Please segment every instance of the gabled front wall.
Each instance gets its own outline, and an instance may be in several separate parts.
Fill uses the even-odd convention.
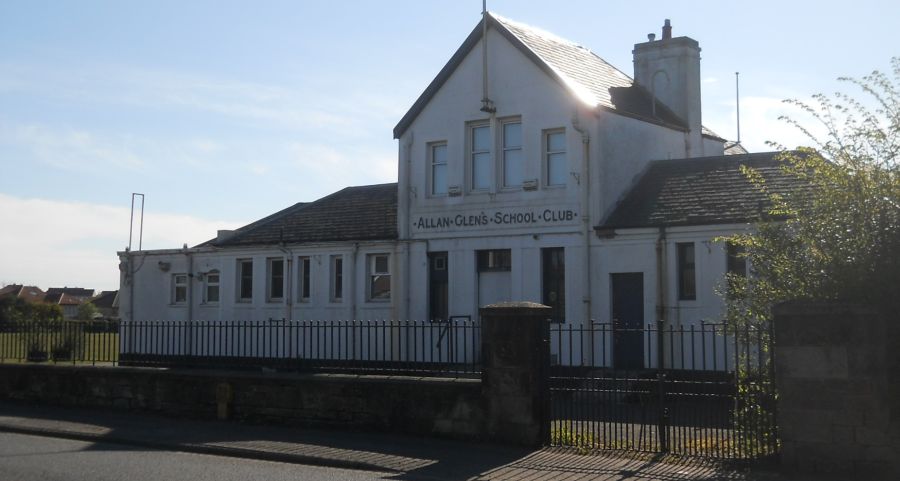
[[[445,213],[449,209],[455,213],[471,211],[477,213],[481,210],[533,205],[538,198],[545,207],[573,208],[578,201],[577,180],[569,174],[566,187],[547,188],[542,173],[542,132],[547,129],[565,128],[570,173],[580,171],[581,136],[571,127],[572,117],[579,114],[583,122],[592,122],[574,98],[501,35],[492,29],[488,32],[490,96],[496,106],[495,127],[504,119],[517,118],[521,120],[522,128],[525,179],[538,179],[539,185],[537,192],[502,188],[500,179],[499,134],[493,145],[495,187],[484,193],[471,193],[468,154],[467,126],[470,122],[487,121],[492,117],[481,110],[482,81],[481,44],[476,45],[401,137],[400,196],[410,193],[410,223],[401,225],[401,236],[406,228],[413,239],[443,237],[435,230],[415,228],[418,217]],[[429,190],[429,145],[435,142],[446,142],[448,151],[448,184],[459,186],[463,192],[460,196],[432,196]],[[579,225],[577,221],[568,225]]]
[[[410,241],[409,274],[410,284],[409,301],[401,307],[411,319],[429,318],[428,252],[447,252],[449,263],[449,315],[476,318],[484,289],[477,270],[476,258],[478,250],[509,249],[512,258],[508,285],[497,286],[496,292],[515,300],[543,302],[541,248],[564,248],[566,316],[570,322],[607,318],[608,291],[598,275],[610,258],[633,264],[632,269],[645,270],[640,263],[655,260],[640,247],[607,255],[603,241],[596,238],[592,230],[634,182],[652,160],[685,157],[689,138],[684,131],[588,106],[494,29],[488,30],[489,94],[497,110],[494,117],[481,111],[482,73],[481,43],[476,44],[399,139],[399,208],[398,225],[401,238]],[[534,190],[502,188],[499,130],[502,120],[512,118],[522,121],[524,178],[538,181]],[[471,192],[469,124],[481,121],[494,121],[493,162],[495,178],[488,192]],[[569,175],[564,186],[547,186],[544,164],[544,131],[564,128]],[[430,146],[438,142],[447,144],[448,186],[459,186],[459,195],[432,195],[430,188]],[[646,311],[648,318],[654,317],[652,286],[647,287],[651,305]],[[721,145],[716,152],[693,152],[697,155],[721,153]]]

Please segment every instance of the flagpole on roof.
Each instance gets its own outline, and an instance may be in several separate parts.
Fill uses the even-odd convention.
[[[739,95],[739,72],[735,72],[736,86],[736,107],[737,129],[737,137],[736,144],[741,144],[740,123],[740,118]]]
[[[482,19],[482,43],[483,65],[483,94],[481,111],[488,113],[494,113],[496,109],[493,104],[488,95],[488,61],[487,38],[487,28],[488,16],[486,4],[487,0],[483,0]]]

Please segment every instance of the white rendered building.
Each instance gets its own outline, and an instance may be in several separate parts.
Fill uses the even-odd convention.
[[[673,37],[667,20],[662,37],[634,45],[634,80],[583,47],[549,33],[488,13],[393,130],[399,142],[398,183],[348,188],[311,203],[301,203],[193,248],[121,253],[120,312],[123,320],[416,319],[478,318],[478,307],[504,300],[527,300],[551,305],[556,321],[572,323],[618,319],[632,326],[662,320],[674,326],[718,319],[724,304],[714,290],[728,269],[742,271],[747,266],[715,238],[743,230],[766,209],[766,199],[742,175],[740,165],[754,166],[777,188],[793,188],[770,154],[725,155],[725,141],[701,125],[700,47],[689,37]]]

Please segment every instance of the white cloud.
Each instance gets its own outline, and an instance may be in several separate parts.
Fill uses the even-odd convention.
[[[0,281],[32,284],[44,288],[52,286],[79,286],[105,290],[118,288],[118,261],[116,252],[124,249],[128,241],[129,209],[97,204],[17,197],[0,193],[0,271]],[[194,245],[214,237],[217,229],[231,229],[239,227],[241,223],[204,219],[183,215],[149,212],[144,217],[143,249],[178,248],[183,244]],[[137,248],[138,227],[135,223],[133,246]]]
[[[85,130],[69,128],[52,128],[37,124],[11,125],[0,123],[0,144],[24,146],[29,150],[42,162],[57,168],[82,172],[99,172],[109,167],[114,167],[140,171],[145,165],[145,161],[135,152],[135,139],[130,136],[122,135],[116,137],[102,136]]]
[[[794,148],[798,146],[810,145],[810,140],[801,132],[778,118],[785,115],[795,119],[815,133],[819,133],[818,127],[810,117],[794,107],[783,102],[782,98],[759,96],[741,97],[741,143],[752,152],[773,150],[766,142],[775,142],[789,148]],[[736,138],[736,109],[733,101],[720,103],[718,107],[704,114],[704,123],[718,133],[730,139]]]
[[[333,183],[334,187],[331,191],[350,185],[356,185],[395,181],[397,176],[396,154],[392,152],[379,152],[374,149],[363,149],[351,147],[338,150],[328,145],[314,143],[294,142],[288,145],[288,150],[292,165],[306,175],[322,179],[323,183]]]
[[[342,128],[364,130],[376,119],[389,122],[403,113],[396,109],[400,100],[389,95],[379,96],[368,93],[339,92],[336,85],[330,92],[317,86],[297,84],[289,87],[230,78],[223,78],[178,71],[139,69],[114,65],[87,65],[65,68],[5,63],[0,63],[0,70],[6,74],[0,84],[0,94],[27,93],[49,98],[81,103],[99,103],[115,105],[117,109],[127,105],[148,109],[175,109],[216,114],[255,127],[262,123],[276,127],[303,131]]]

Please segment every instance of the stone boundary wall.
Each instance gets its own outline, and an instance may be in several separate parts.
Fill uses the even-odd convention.
[[[262,372],[56,365],[0,364],[0,399],[60,405],[150,411],[203,419],[223,418],[291,426],[328,426],[499,442],[540,447],[548,436],[547,371],[549,360],[549,331],[546,306],[526,302],[499,304],[482,308],[483,379],[450,379],[398,376],[268,373]]]
[[[849,305],[797,301],[775,306],[775,337],[776,385],[779,397],[777,416],[782,444],[782,462],[788,468],[813,473],[900,474],[900,398],[897,387],[897,372],[900,347],[895,328],[869,308]]]
[[[485,415],[481,394],[481,382],[477,380],[319,374],[295,374],[173,370],[153,368],[26,365],[0,365],[0,399],[58,405],[155,412],[198,419],[216,419],[219,412],[219,401],[226,401],[227,419],[290,426],[323,426],[432,435],[465,439],[482,438]]]

